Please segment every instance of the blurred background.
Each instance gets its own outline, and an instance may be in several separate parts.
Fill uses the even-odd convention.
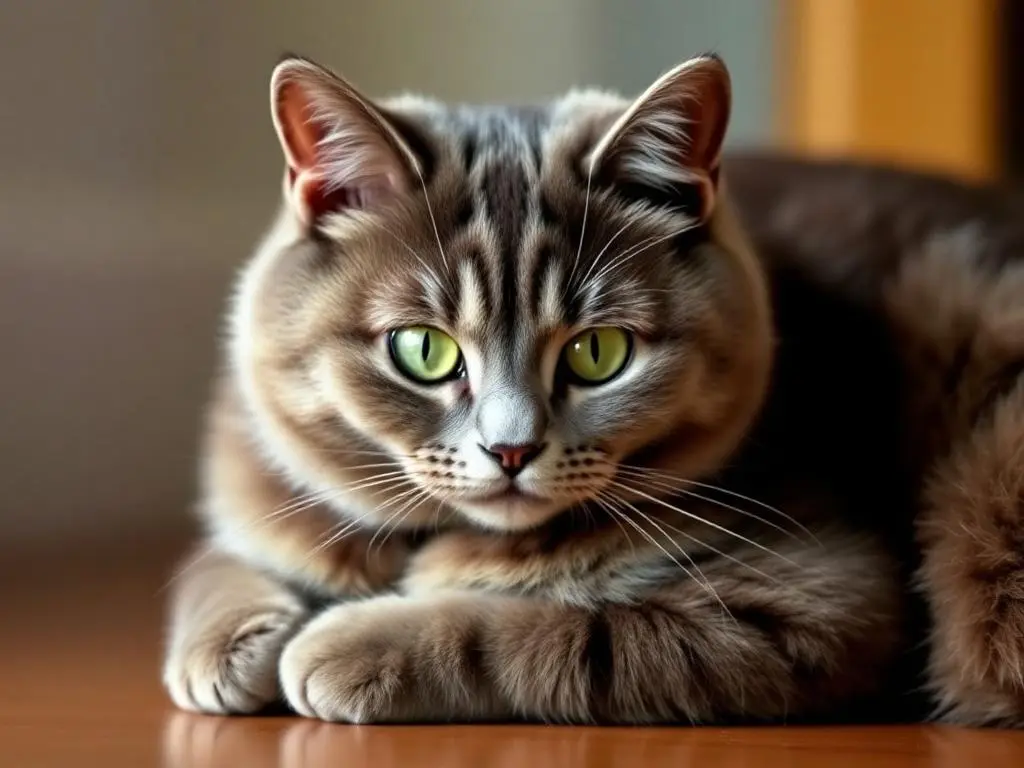
[[[1020,103],[1022,3],[981,0],[465,0],[294,0],[246,4],[189,0],[4,0],[0,7],[0,430],[0,554],[45,543],[82,546],[180,529],[188,520],[199,418],[215,359],[220,315],[232,277],[268,222],[278,196],[281,163],[267,111],[269,72],[282,51],[300,52],[340,71],[374,95],[414,89],[452,100],[524,102],[545,99],[575,85],[595,84],[635,93],[672,64],[707,49],[722,53],[734,74],[736,104],[729,142],[734,147],[781,147],[802,153],[863,156],[977,178],[1013,178],[1022,166]]]

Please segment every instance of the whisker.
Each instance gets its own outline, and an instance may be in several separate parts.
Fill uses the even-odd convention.
[[[440,531],[440,518],[441,512],[444,506],[444,502],[442,499],[438,499],[433,515],[433,520],[434,534],[437,535]]]
[[[430,495],[429,492],[421,488],[415,488],[416,493],[413,493],[410,498],[408,493],[402,494],[402,498],[408,497],[404,504],[396,511],[389,516],[377,529],[373,534],[367,545],[366,557],[369,558],[371,554],[374,542],[380,534],[386,530],[389,524],[401,515],[403,517],[395,524],[398,525],[417,503]],[[386,533],[381,543],[381,548],[388,537],[391,533]]]
[[[593,278],[596,281],[608,275],[620,266],[630,259],[634,258],[643,252],[665,241],[680,235],[698,226],[694,223],[673,231],[666,235],[658,236],[649,242],[643,241],[639,245],[629,249],[600,270]],[[651,237],[645,240],[651,240]]]
[[[716,555],[752,572],[759,576],[780,586],[784,583],[776,577],[771,575],[731,554],[712,545],[705,542],[698,537],[666,521],[661,521],[664,526],[675,533],[691,541],[697,545]]]
[[[589,204],[591,195],[593,171],[594,167],[593,158],[591,158],[588,169],[584,210],[581,225],[581,231],[580,238],[572,269],[562,293],[562,298],[564,302],[566,293],[570,286],[574,284],[574,279],[582,251],[589,211]]]
[[[659,529],[669,542],[673,544],[701,575],[699,578],[660,543],[654,537],[635,521],[614,506],[608,505],[616,517],[624,521],[673,562],[679,569],[716,599],[726,613],[729,613],[728,609],[722,601],[707,579],[687,552],[661,529]],[[624,500],[612,495],[604,495],[603,497],[606,502],[620,503],[628,505],[631,509],[641,515],[646,521],[651,522],[651,518],[641,512]]]
[[[625,499],[618,498],[619,502],[637,514],[661,533],[687,560],[700,577],[699,580],[691,574],[688,574],[711,595],[729,618],[735,622],[733,615],[713,586],[708,578],[685,548],[677,541],[653,518]],[[684,533],[676,529],[666,523],[671,528],[679,533]]]
[[[396,467],[403,467],[402,463],[397,461],[392,461],[388,462],[384,462],[347,466],[343,468],[348,471],[352,471],[375,468]]]
[[[321,538],[321,540],[309,551],[303,561],[307,562],[320,552],[340,542],[354,531],[361,522],[372,514],[372,511],[363,514],[357,518],[342,520],[329,528]]]
[[[414,164],[415,171],[420,183],[422,189],[433,231],[446,272],[450,274],[450,270],[444,249],[442,244],[437,225],[433,212],[424,178],[418,165]]]
[[[390,528],[378,544],[377,553],[378,557],[380,556],[386,543],[391,536],[396,533],[402,524],[416,506],[418,504],[430,497],[430,491],[422,490],[420,495],[415,497],[399,511],[401,515],[396,521],[394,515],[381,527],[385,529],[389,521],[395,520],[394,524]],[[372,547],[373,541],[372,538],[368,548],[368,556]]]
[[[301,502],[291,504],[281,509],[257,519],[240,530],[250,533],[255,533],[272,524],[281,522],[323,503],[328,502],[341,493],[333,490],[332,492],[321,494],[315,497],[305,499]],[[260,523],[260,527],[254,526]]]
[[[605,275],[608,270],[615,267],[620,262],[631,257],[645,247],[654,245],[654,241],[660,236],[656,235],[651,235],[638,242],[628,246],[625,250],[618,253],[593,276],[593,280],[598,280]]]
[[[625,538],[629,543],[631,548],[631,552],[635,554],[635,544],[632,537],[622,524],[616,515],[614,514],[615,510],[611,508],[608,502],[604,497],[607,491],[599,491],[597,496],[592,498],[602,510],[612,513],[609,516],[621,530]]]
[[[187,562],[177,568],[177,569],[156,592],[154,596],[159,596],[172,586],[186,573],[216,551],[212,544],[204,544],[200,552],[195,553]]]
[[[586,516],[589,525],[593,528],[597,525],[595,516],[589,505],[588,501],[584,499],[579,506]]]
[[[235,531],[250,535],[259,532],[273,524],[280,523],[317,505],[341,496],[348,492],[362,490],[391,482],[398,486],[412,481],[403,480],[404,470],[378,474],[369,479],[336,487],[306,492],[293,497],[278,507],[260,516],[235,526]],[[213,545],[206,545],[204,550],[179,568],[158,591],[158,595],[165,591],[218,549]],[[362,469],[374,466],[387,466],[387,464],[379,465],[363,465]]]
[[[315,504],[319,502],[321,498],[328,497],[334,492],[334,489],[321,489],[321,490],[304,493],[292,498],[288,501],[257,519],[257,521],[269,521],[289,512],[293,509],[301,506],[311,501]]]
[[[363,490],[381,485],[398,477],[407,475],[404,470],[397,470],[392,472],[378,474],[368,479],[349,485],[344,486],[343,490],[349,492]]]
[[[241,532],[252,533],[260,530],[276,521],[280,521],[300,513],[324,500],[325,491],[318,491],[305,494],[295,498],[281,507],[238,526],[236,530]],[[157,595],[161,594],[172,586],[191,570],[200,564],[208,557],[218,551],[217,547],[212,544],[205,544],[202,550],[187,562],[178,568],[157,591]]]
[[[627,491],[638,494],[649,501],[676,512],[727,535],[735,538],[768,554],[778,558],[799,569],[798,564],[785,556],[760,543],[746,537],[719,524],[704,518],[698,515],[670,504],[637,488],[632,487],[622,482],[612,481],[612,484]]]
[[[251,526],[261,523],[269,524],[271,522],[284,520],[321,503],[329,501],[342,495],[347,492],[356,491],[375,486],[404,474],[404,469],[390,472],[375,474],[372,478],[302,495],[267,514],[247,524],[242,530],[249,529],[251,533],[259,529]]]
[[[408,454],[394,453],[389,451],[377,450],[355,450],[344,448],[326,448],[323,452],[338,456],[347,455],[381,456],[396,459],[412,459],[416,457]]]
[[[627,523],[650,543],[662,552],[680,568],[684,572],[693,577],[693,575],[686,566],[682,565],[675,556],[668,551],[635,521],[615,507],[610,505],[608,508],[616,514],[619,519]],[[602,496],[603,500],[607,502],[612,501],[616,503],[622,503],[622,500],[612,496]]]
[[[306,561],[322,550],[338,543],[352,533],[360,523],[380,510],[404,498],[409,494],[419,489],[415,487],[387,500],[373,509],[361,515],[357,518],[349,520],[343,520],[329,529],[326,534],[327,538],[319,543],[307,554]],[[412,481],[400,479],[395,482],[396,486],[404,483],[408,484]]]
[[[587,271],[579,282],[579,286],[585,285],[588,279],[603,255],[614,242],[627,228],[636,222],[630,218],[616,233],[615,232],[593,260]]]
[[[800,537],[788,529],[755,513],[685,488],[665,481],[652,479],[631,471],[625,471],[626,475],[635,482],[642,481],[651,487],[680,494],[718,506],[757,521],[779,532],[796,541],[803,541]]]
[[[390,235],[404,247],[421,265],[434,280],[435,283],[443,293],[450,299],[454,299],[450,291],[448,284],[439,279],[432,268],[424,261],[408,243],[388,228],[382,227],[385,232]],[[430,210],[430,206],[429,199],[427,199],[428,213]],[[424,194],[426,199],[426,190],[424,185]],[[444,253],[442,249],[441,254],[444,260]],[[440,248],[440,240],[438,236],[438,243]],[[437,233],[435,223],[435,236]],[[433,221],[433,215],[431,211],[431,217]],[[447,262],[445,265],[447,271]]]
[[[696,487],[720,493],[753,504],[774,514],[791,523],[820,544],[814,533],[797,519],[778,508],[757,499],[723,487],[678,476],[662,471],[634,465],[620,464],[621,468],[652,474],[666,480],[681,482]]]

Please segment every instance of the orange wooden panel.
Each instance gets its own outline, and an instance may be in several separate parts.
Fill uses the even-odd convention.
[[[997,48],[998,7],[996,0],[783,0],[782,27],[782,140],[786,147],[816,155],[865,157],[948,171],[972,177],[994,177],[997,169]]]

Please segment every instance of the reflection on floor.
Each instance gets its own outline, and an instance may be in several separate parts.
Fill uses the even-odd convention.
[[[174,711],[158,685],[162,589],[173,563],[166,546],[156,549],[135,543],[122,549],[120,557],[65,553],[0,561],[0,602],[5,610],[0,638],[0,766],[18,768],[65,765],[102,767],[229,768],[391,768],[480,768],[485,766],[541,768],[702,767],[709,764],[756,768],[820,766],[940,766],[944,768],[1024,766],[1024,733],[915,727],[855,728],[693,729],[688,728],[614,729],[535,727],[346,727],[287,717],[235,718],[202,717]]]

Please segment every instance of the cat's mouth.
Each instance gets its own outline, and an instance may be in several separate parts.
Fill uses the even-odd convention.
[[[457,505],[461,512],[474,522],[488,529],[506,531],[526,530],[542,524],[558,512],[558,507],[548,498],[525,489],[510,481],[504,487],[469,498],[460,499]]]
[[[514,484],[511,484],[504,489],[478,497],[473,501],[485,503],[514,501],[527,502],[542,502],[547,500],[542,497],[537,495],[523,490]]]

